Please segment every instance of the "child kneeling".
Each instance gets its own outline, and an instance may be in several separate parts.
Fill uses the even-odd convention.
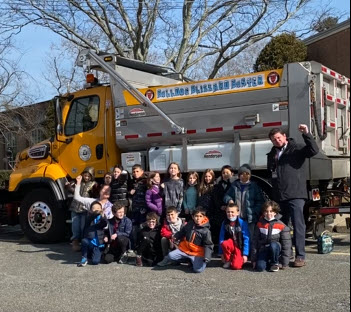
[[[165,266],[173,262],[180,262],[183,260],[188,259],[192,262],[193,271],[196,273],[200,273],[204,271],[208,262],[210,261],[214,247],[211,236],[209,220],[206,216],[206,211],[201,207],[197,207],[192,214],[192,221],[189,221],[180,231],[173,235],[174,242],[179,242],[178,248],[168,254],[162,263],[158,263],[158,266]]]
[[[137,245],[137,249],[136,266],[141,267],[145,263],[153,267],[162,257],[162,253],[160,243],[161,238],[160,235],[160,230],[158,224],[158,215],[154,212],[149,212],[146,216],[146,222],[141,229],[138,234]]]
[[[273,201],[267,201],[262,208],[263,217],[261,217],[255,228],[253,241],[252,244],[252,262],[253,268],[260,272],[268,269],[272,272],[276,272],[279,271],[279,259],[281,259],[281,264],[283,269],[289,265],[292,244],[290,232],[290,228],[285,225],[280,219],[281,218],[279,205]]]
[[[242,269],[243,265],[247,262],[250,249],[250,237],[249,228],[247,222],[239,218],[240,211],[238,206],[231,203],[226,208],[226,212],[227,218],[223,221],[220,232],[220,237],[219,241],[220,245],[220,254],[223,250],[222,260],[224,263],[223,267],[229,269],[227,268],[232,268],[234,270],[238,270]]]
[[[108,220],[108,227],[106,235],[104,239],[104,243],[109,243],[108,251],[105,256],[105,262],[110,263],[116,261],[121,264],[124,264],[128,262],[128,258],[127,251],[131,244],[130,240],[130,236],[132,231],[132,221],[124,215],[126,209],[124,201],[116,201],[113,206],[112,209],[113,218]]]
[[[107,224],[106,220],[103,216],[104,212],[101,203],[96,201],[91,204],[91,208],[88,214],[86,221],[86,225],[84,231],[84,237],[81,242],[81,247],[82,257],[81,262],[76,265],[79,267],[83,267],[87,265],[88,261],[88,254],[90,254],[92,259],[92,264],[95,265],[99,264],[101,260],[101,252],[104,247],[104,229]]]
[[[183,220],[178,216],[179,214],[176,207],[172,206],[171,206],[167,208],[166,213],[166,218],[163,225],[161,229],[161,242],[163,257],[166,257],[170,251],[176,249],[176,245],[173,242],[173,236],[183,228],[185,224],[184,220]]]

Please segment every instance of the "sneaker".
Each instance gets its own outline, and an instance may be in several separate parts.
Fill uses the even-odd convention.
[[[275,264],[276,265],[272,265],[270,268],[270,272],[278,272],[279,270],[279,265]]]
[[[127,254],[128,253],[124,253],[121,257],[119,261],[117,262],[120,264],[124,264],[128,263],[128,258],[129,258]]]
[[[141,267],[143,266],[142,257],[138,255],[137,254],[136,261],[136,266]]]
[[[296,258],[296,259],[293,264],[293,267],[302,267],[306,265],[306,263],[304,259],[300,258]]]
[[[162,261],[157,263],[157,266],[162,267],[168,266],[174,263],[172,262],[174,261],[170,260],[166,255]]]
[[[77,264],[77,267],[85,267],[86,266],[88,262],[86,258],[83,257],[80,262],[80,263]]]
[[[230,262],[225,262],[223,266],[224,269],[229,269],[231,264]]]

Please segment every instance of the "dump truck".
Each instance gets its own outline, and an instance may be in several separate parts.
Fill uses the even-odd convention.
[[[63,239],[70,215],[68,209],[71,198],[65,190],[65,184],[79,175],[85,167],[91,166],[95,168],[96,178],[100,179],[117,164],[122,164],[129,172],[134,164],[141,164],[145,170],[165,173],[170,162],[178,162],[183,172],[195,171],[202,172],[209,167],[218,172],[223,165],[231,165],[235,170],[245,163],[251,166],[254,180],[261,186],[267,199],[271,196],[272,188],[267,170],[267,154],[273,146],[267,136],[271,129],[279,127],[299,142],[304,142],[297,126],[304,123],[308,126],[320,149],[320,153],[306,162],[308,177],[306,184],[309,196],[305,209],[308,230],[316,235],[326,226],[326,217],[349,212],[350,146],[350,79],[316,62],[290,63],[280,69],[201,81],[191,81],[167,67],[126,59],[109,53],[97,53],[88,49],[81,51],[77,59],[77,65],[83,68],[88,80],[83,90],[57,97],[55,102],[56,130],[55,136],[18,153],[14,170],[10,177],[8,190],[1,195],[8,215],[17,216],[25,235],[34,242],[51,242]],[[98,75],[108,77],[109,83],[99,83]]]

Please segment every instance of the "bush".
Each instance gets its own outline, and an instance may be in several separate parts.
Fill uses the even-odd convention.
[[[0,170],[0,189],[5,187],[8,183],[7,181],[9,180],[10,174],[13,172],[10,170]]]

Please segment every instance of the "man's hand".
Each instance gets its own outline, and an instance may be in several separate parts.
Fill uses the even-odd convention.
[[[80,175],[79,175],[76,177],[77,185],[80,185],[82,180],[82,176]]]
[[[117,238],[117,234],[113,234],[111,237],[112,242],[113,241]]]
[[[299,131],[304,134],[308,134],[309,132],[308,126],[304,124],[300,124],[298,128]]]

